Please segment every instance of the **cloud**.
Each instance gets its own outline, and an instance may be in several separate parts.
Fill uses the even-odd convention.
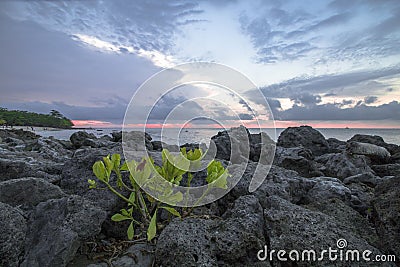
[[[300,105],[305,105],[305,106],[318,104],[319,103],[322,101],[321,98],[321,96],[317,95],[313,95],[308,93],[305,93],[301,94],[293,96],[290,98],[295,104]]]
[[[361,60],[368,62],[372,55],[379,57],[386,57],[399,54],[397,46],[400,20],[400,3],[396,1],[375,2],[371,1],[333,1],[329,3],[322,1],[310,5],[297,3],[293,1],[287,1],[283,3],[266,3],[262,2],[257,6],[258,10],[242,14],[240,21],[243,33],[249,36],[258,55],[256,62],[261,63],[273,63],[285,61],[289,62],[305,58],[315,64],[324,64],[337,61],[351,61],[356,64]]]
[[[198,3],[190,1],[183,3],[179,1],[159,1],[155,0],[141,1],[119,0],[121,1],[21,1],[13,2],[3,1],[0,5],[4,13],[18,20],[32,21],[50,30],[69,34],[77,40],[108,52],[134,52],[142,56],[159,57],[158,53],[169,57],[170,51],[174,44],[174,36],[180,33],[178,26],[203,21],[197,17],[204,12],[198,8]],[[161,65],[158,61],[154,63]]]
[[[151,62],[132,54],[122,55],[96,52],[80,46],[68,36],[60,32],[50,31],[31,21],[15,21],[0,13],[0,42],[2,46],[0,53],[1,62],[0,67],[0,82],[2,94],[0,104],[6,102],[37,101],[50,103],[54,101],[62,101],[68,104],[79,106],[102,106],[103,104],[94,102],[118,101],[124,104],[129,101],[136,89],[146,78],[155,73],[159,69]]]
[[[389,103],[376,106],[368,106],[364,104],[356,105],[355,107],[345,108],[341,108],[339,104],[329,104],[315,105],[304,107],[296,105],[289,109],[282,111],[277,114],[281,120],[319,120],[323,121],[344,120],[350,121],[357,120],[393,120],[400,121],[400,102],[396,101],[393,101]]]
[[[290,79],[281,83],[271,85],[259,88],[266,97],[286,97],[291,98],[297,95],[298,93],[323,94],[333,95],[338,93],[347,95],[377,93],[377,84],[375,83],[368,87],[368,83],[377,80],[394,76],[400,74],[400,65],[396,65],[390,67],[377,70],[364,70],[338,74],[324,75],[305,78],[301,77]],[[387,85],[382,85],[382,91],[386,90]]]
[[[371,104],[377,102],[378,98],[379,97],[373,96],[368,96],[364,98],[364,102],[367,104]]]

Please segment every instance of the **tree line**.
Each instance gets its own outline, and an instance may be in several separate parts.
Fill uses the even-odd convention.
[[[0,125],[9,126],[31,126],[42,127],[65,128],[72,128],[73,124],[71,120],[62,115],[59,111],[55,110],[51,110],[50,114],[41,114],[32,112],[16,110],[9,110],[0,107]]]

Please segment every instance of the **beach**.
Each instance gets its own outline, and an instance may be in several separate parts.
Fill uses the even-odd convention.
[[[178,146],[161,142],[142,132],[130,132],[127,144],[121,144],[123,133],[111,130],[111,135],[97,135],[83,131],[75,131],[67,141],[49,137],[43,137],[29,131],[0,129],[0,241],[0,251],[11,251],[3,260],[9,262],[9,266],[33,266],[38,262],[45,267],[57,262],[57,266],[104,266],[109,259],[117,266],[131,266],[135,261],[124,254],[131,253],[140,259],[141,266],[154,262],[158,265],[183,266],[216,262],[216,255],[225,255],[219,259],[221,266],[231,266],[238,262],[248,267],[262,262],[266,264],[277,263],[276,257],[259,257],[265,247],[298,250],[337,247],[336,242],[347,242],[350,248],[396,258],[400,257],[399,222],[396,218],[400,205],[400,145],[386,143],[380,136],[357,134],[345,141],[326,137],[317,130],[307,126],[289,128],[282,130],[276,140],[264,133],[254,133],[243,127],[218,132],[209,138],[215,146],[215,157],[228,171],[226,191],[218,201],[194,209],[189,217],[178,204],[175,208],[182,218],[173,219],[160,210],[157,219],[159,226],[152,242],[147,242],[145,229],[136,227],[132,243],[127,242],[127,223],[111,221],[111,217],[123,207],[122,199],[106,190],[89,189],[88,181],[100,182],[93,172],[92,165],[108,155],[119,154],[124,161],[124,149],[130,152],[126,155],[141,155],[144,148],[158,167],[163,164],[162,148],[167,148],[171,151],[179,151]],[[194,173],[191,187],[206,186],[207,170]],[[187,150],[196,148],[198,144],[188,143],[183,145]],[[130,193],[121,189],[121,194],[128,197]],[[253,179],[258,179],[257,186],[251,185]],[[329,263],[329,259],[322,259],[322,264]],[[141,255],[143,249],[152,252]],[[191,251],[191,259],[184,251]],[[395,266],[393,262],[387,262],[387,266]],[[112,175],[110,181],[117,178]]]

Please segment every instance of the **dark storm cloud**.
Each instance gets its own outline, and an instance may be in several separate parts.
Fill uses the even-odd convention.
[[[154,105],[148,118],[151,120],[162,121],[166,119],[170,115],[170,119],[181,120],[190,117],[195,117],[200,115],[198,114],[204,114],[203,109],[198,103],[189,100],[185,97],[181,96],[173,96],[168,94],[163,96],[158,102]],[[174,109],[178,109],[175,112]]]
[[[0,54],[1,61],[0,70],[1,92],[0,104],[5,102],[38,101],[44,102],[61,101],[81,106],[90,105],[97,101],[100,106],[99,102],[116,101],[117,96],[124,104],[129,100],[136,89],[145,79],[158,69],[151,62],[131,54],[125,56],[106,53],[101,53],[79,46],[65,34],[47,30],[35,23],[28,21],[13,21],[0,13],[0,41],[1,45]]]
[[[368,70],[341,74],[317,76],[308,78],[294,78],[281,83],[259,88],[266,97],[273,97],[278,98],[282,97],[293,98],[300,92],[304,94],[306,93],[313,94],[324,94],[328,92],[329,95],[340,93],[360,93],[366,95],[372,93],[376,93],[377,89],[376,83],[369,87],[364,85],[364,83],[372,82],[377,79],[389,77],[400,74],[400,66],[399,65],[379,70]],[[353,91],[356,86],[360,87],[357,91]]]
[[[319,103],[323,100],[321,100],[321,96],[317,95],[313,95],[309,93],[305,93],[297,95],[291,97],[290,99],[296,104],[301,105],[314,105]]]
[[[254,119],[254,115],[245,113],[241,113],[238,115],[240,120],[250,120]]]
[[[305,107],[298,106],[296,105],[289,109],[278,113],[277,115],[283,120],[346,120],[350,121],[355,120],[400,120],[400,102],[392,101],[392,102],[378,106],[368,106],[364,104],[361,104],[351,108],[342,108],[337,104],[330,104],[316,105]]]
[[[14,18],[18,19],[34,21],[47,28],[71,34],[82,33],[99,38],[104,41],[107,41],[116,45],[130,46],[136,49],[153,50],[167,52],[173,44],[173,36],[179,32],[178,25],[183,25],[203,21],[196,16],[203,12],[195,1],[159,1],[155,0],[145,1],[141,1],[119,0],[120,1],[43,1],[11,2],[3,1],[0,5],[4,11]]]
[[[378,98],[379,97],[373,96],[368,96],[364,98],[364,102],[367,104],[371,104],[377,102]]]

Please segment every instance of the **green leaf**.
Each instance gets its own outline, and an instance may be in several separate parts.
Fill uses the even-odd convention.
[[[122,166],[120,167],[120,171],[128,171],[129,169],[127,163],[128,162],[124,162]]]
[[[132,192],[129,197],[129,200],[133,203],[135,203],[136,197],[135,192]]]
[[[117,168],[118,170],[121,162],[121,158],[120,154],[113,154],[111,158],[111,160],[113,164],[115,171]]]
[[[174,208],[170,207],[162,206],[164,207],[160,207],[166,210],[175,216],[181,218],[181,217],[180,213],[176,210]]]
[[[91,179],[88,179],[89,187],[91,189],[92,189],[96,188],[97,184],[96,186],[96,181]]]
[[[118,213],[116,214],[114,214],[111,218],[112,221],[118,222],[126,220],[131,219],[131,218]]]
[[[155,237],[156,233],[156,224],[157,208],[152,218],[151,219],[149,226],[147,230],[147,237],[148,241],[150,241]]]
[[[107,182],[106,177],[107,177],[106,170],[104,163],[102,161],[98,161],[93,165],[92,170],[93,168],[93,172],[98,179],[104,182]]]
[[[134,235],[134,232],[133,221],[132,221],[129,226],[127,230],[127,235],[129,240],[132,240]]]

